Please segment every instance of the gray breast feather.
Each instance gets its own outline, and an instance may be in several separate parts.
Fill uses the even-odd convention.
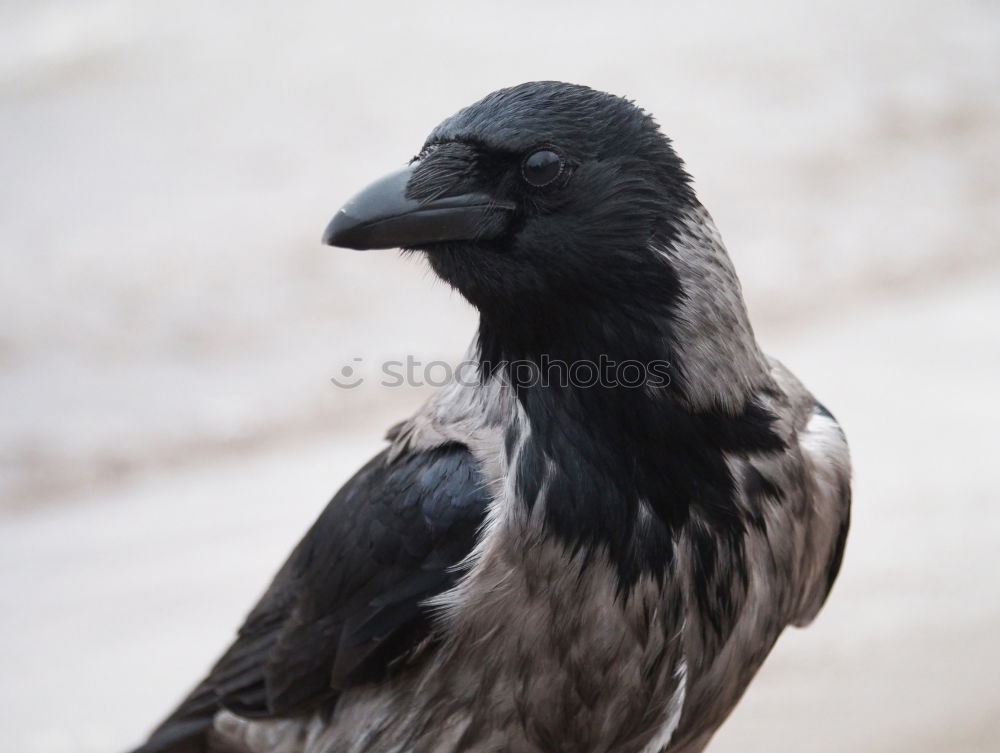
[[[746,573],[733,575],[735,609],[724,635],[706,640],[712,631],[694,606],[701,555],[683,530],[675,537],[676,560],[662,581],[644,576],[625,600],[617,593],[614,569],[599,552],[570,552],[547,536],[541,522],[544,498],[529,511],[516,497],[512,468],[532,429],[514,399],[490,385],[492,410],[481,410],[482,395],[462,392],[448,401],[432,401],[424,413],[395,433],[396,446],[422,447],[463,440],[480,462],[493,497],[481,538],[467,564],[468,574],[451,590],[436,599],[444,641],[420,657],[410,670],[380,684],[357,688],[343,695],[331,719],[318,715],[293,721],[248,721],[226,714],[217,719],[216,732],[226,745],[241,751],[286,751],[290,753],[447,753],[505,750],[511,753],[610,750],[626,753],[693,753],[700,750],[733,708],[786,624],[806,624],[820,608],[835,577],[848,519],[850,468],[846,442],[837,424],[781,365],[771,362],[776,389],[769,404],[788,447],[784,452],[731,458],[731,471],[740,482],[738,504],[758,519],[741,540]]]

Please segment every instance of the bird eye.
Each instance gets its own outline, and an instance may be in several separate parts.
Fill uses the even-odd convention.
[[[542,149],[529,154],[522,163],[522,176],[527,183],[538,188],[549,185],[559,177],[563,170],[563,161],[559,154],[549,149]]]

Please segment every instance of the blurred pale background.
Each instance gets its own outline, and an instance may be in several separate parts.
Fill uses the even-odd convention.
[[[1000,509],[997,505],[1000,337],[1000,8],[996,2],[865,1],[714,3],[313,3],[2,0],[0,24],[0,748],[21,753],[118,751],[139,739],[213,659],[282,558],[338,485],[379,445],[384,427],[415,409],[427,391],[364,386],[339,390],[328,381],[346,364],[406,356],[457,361],[474,329],[473,313],[413,258],[325,249],[317,240],[332,211],[361,184],[410,158],[437,121],[497,87],[553,77],[625,94],[655,114],[686,160],[736,262],[760,339],[830,405],[847,429],[856,463],[855,523],[841,580],[814,627],[788,633],[711,750],[718,752],[1000,751]]]

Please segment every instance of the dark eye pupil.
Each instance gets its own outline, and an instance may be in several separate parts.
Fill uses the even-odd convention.
[[[522,167],[522,173],[525,181],[534,187],[542,187],[551,183],[562,173],[562,161],[559,155],[551,150],[539,150],[529,155],[524,161]]]

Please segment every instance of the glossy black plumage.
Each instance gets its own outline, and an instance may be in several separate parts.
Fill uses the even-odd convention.
[[[459,576],[456,566],[469,554],[489,502],[474,460],[463,445],[449,444],[432,450],[408,452],[391,459],[387,450],[374,457],[334,497],[288,559],[239,631],[239,636],[206,678],[136,753],[204,751],[207,731],[216,712],[223,707],[248,718],[286,716],[333,705],[340,690],[382,678],[432,631],[432,617],[423,601],[451,587]]]

